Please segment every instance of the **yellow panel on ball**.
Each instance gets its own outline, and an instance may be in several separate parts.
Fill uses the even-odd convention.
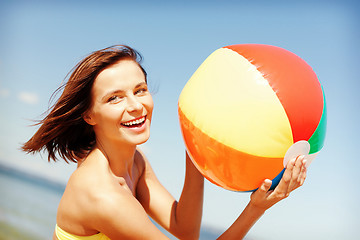
[[[239,54],[232,50],[225,48],[220,48],[210,55],[203,63],[193,75],[184,88],[179,99],[179,110],[193,125],[207,136],[228,147],[246,154],[268,158],[276,158],[283,157],[287,150],[293,143],[292,133],[289,121],[281,103],[266,79],[262,75],[253,64]]]

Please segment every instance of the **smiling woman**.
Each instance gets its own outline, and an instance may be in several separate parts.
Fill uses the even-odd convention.
[[[78,163],[78,167],[70,178],[58,208],[54,239],[168,239],[151,221],[148,214],[165,229],[179,238],[195,239],[199,237],[201,217],[204,179],[187,158],[187,177],[193,181],[186,181],[181,199],[178,203],[159,182],[145,156],[136,146],[148,140],[153,107],[152,97],[148,90],[145,70],[140,65],[141,56],[130,47],[119,45],[93,52],[76,66],[63,88],[63,93],[48,114],[40,123],[40,128],[30,140],[23,145],[23,151],[34,153],[44,150],[48,151],[48,159],[56,161],[58,157],[68,161]]]

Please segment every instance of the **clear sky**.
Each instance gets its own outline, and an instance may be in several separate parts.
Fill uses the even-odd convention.
[[[360,189],[357,184],[360,165],[357,154],[360,146],[357,138],[360,133],[359,124],[360,83],[359,78],[360,49],[358,43],[360,35],[359,5],[354,1],[254,1],[250,3],[242,1],[134,1],[104,1],[38,1],[0,1],[0,162],[33,172],[37,174],[65,182],[76,166],[62,163],[47,163],[46,157],[26,155],[18,150],[20,144],[30,138],[37,128],[29,126],[32,119],[39,119],[49,106],[49,98],[75,64],[83,57],[92,51],[115,44],[127,44],[139,50],[144,57],[143,63],[148,73],[155,103],[151,139],[142,146],[160,180],[176,198],[180,195],[184,174],[184,149],[177,116],[177,99],[187,80],[210,53],[223,46],[244,43],[258,43],[274,45],[290,50],[301,57],[311,65],[317,74],[325,90],[328,109],[328,127],[325,146],[309,170],[306,184],[287,199],[269,210],[250,232],[249,237],[257,239],[352,239],[358,235]],[[227,228],[236,218],[248,202],[249,194],[226,191],[211,184],[206,184],[203,224],[221,230]]]

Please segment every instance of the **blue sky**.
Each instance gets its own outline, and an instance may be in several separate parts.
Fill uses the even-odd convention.
[[[47,163],[46,158],[39,155],[28,156],[18,150],[20,143],[26,141],[37,128],[27,126],[32,124],[31,119],[39,119],[48,106],[51,94],[61,83],[72,67],[83,57],[92,51],[115,44],[127,44],[139,50],[144,57],[143,63],[149,75],[150,88],[153,92],[155,107],[150,140],[142,146],[161,181],[174,196],[178,198],[182,186],[184,171],[184,150],[177,117],[177,99],[185,83],[206,57],[215,50],[226,45],[245,43],[258,43],[275,45],[289,50],[300,56],[312,66],[323,85],[327,99],[328,113],[328,129],[324,148],[310,168],[306,184],[289,198],[269,210],[250,232],[248,236],[257,239],[301,239],[350,239],[356,236],[360,210],[358,204],[360,193],[356,177],[360,165],[357,155],[359,145],[357,137],[360,133],[358,120],[360,116],[358,107],[360,86],[358,72],[360,51],[358,40],[360,36],[359,5],[354,1],[270,1],[257,1],[253,3],[242,1],[148,1],[136,1],[136,4],[119,1],[51,1],[0,1],[0,162],[65,182],[76,166],[60,163]],[[249,194],[227,191],[206,183],[204,213],[204,224],[223,230],[231,224],[248,202]]]

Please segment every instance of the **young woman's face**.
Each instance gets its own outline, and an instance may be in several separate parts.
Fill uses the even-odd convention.
[[[93,126],[97,139],[102,139],[104,138],[112,140],[119,141],[123,143],[138,144],[144,143],[150,137],[150,125],[153,107],[153,102],[151,94],[149,93],[144,74],[136,62],[129,60],[121,60],[121,61],[103,70],[97,77],[94,82],[92,89],[92,107],[84,118],[86,122]]]

